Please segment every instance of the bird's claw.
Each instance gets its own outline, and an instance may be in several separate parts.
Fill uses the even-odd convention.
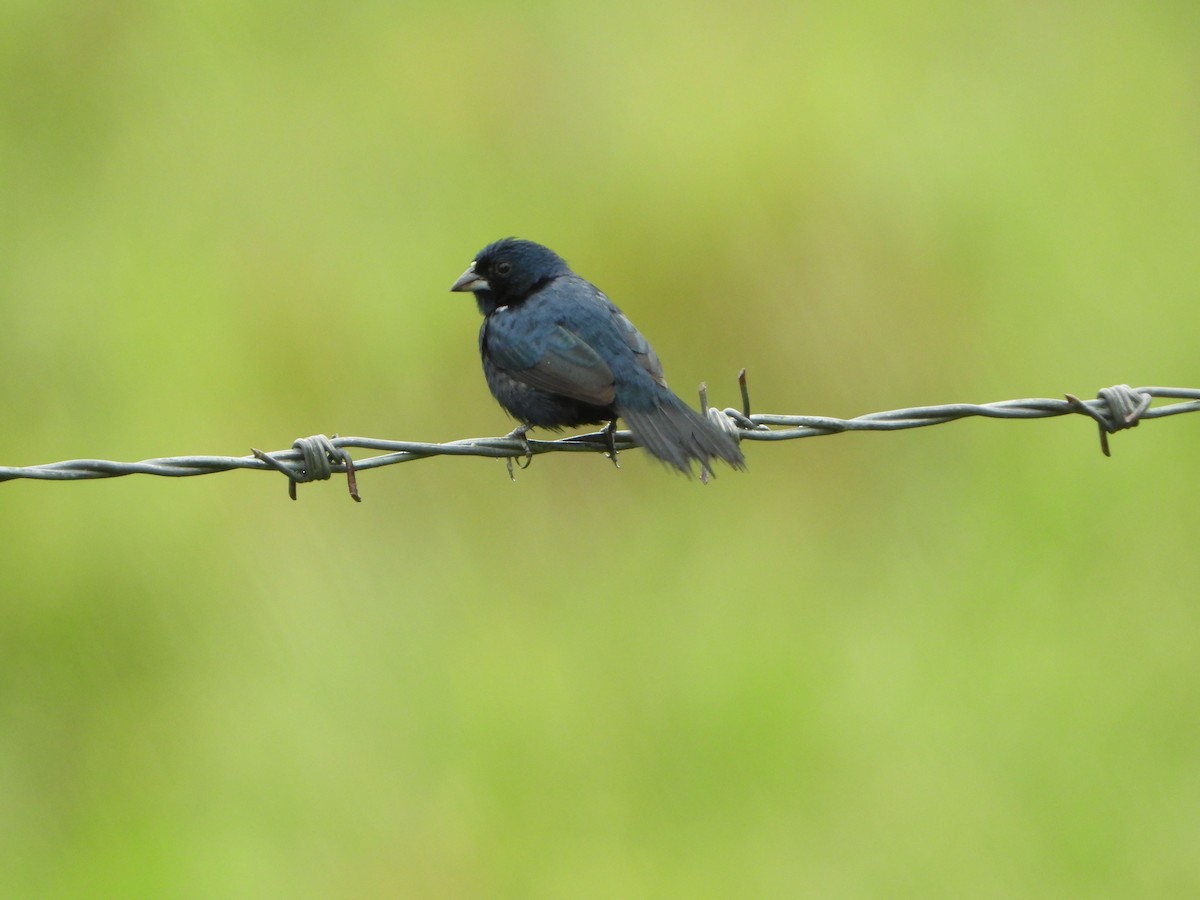
[[[519,441],[524,452],[524,462],[517,464],[521,470],[528,468],[532,460],[533,452],[526,435],[531,426],[529,425],[520,425],[505,437]],[[506,468],[511,481],[515,481],[515,477],[513,469],[513,463],[514,457],[506,457]]]
[[[616,468],[620,468],[615,439],[616,425],[616,420],[610,420],[603,430],[607,447],[606,455],[613,463]]]

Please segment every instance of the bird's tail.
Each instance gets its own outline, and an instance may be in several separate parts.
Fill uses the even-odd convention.
[[[699,462],[703,470],[712,471],[711,463],[712,459],[721,459],[736,469],[745,469],[745,460],[736,438],[710,421],[668,390],[664,390],[657,404],[648,409],[637,409],[618,406],[617,412],[628,424],[636,440],[653,455],[690,476],[692,472],[692,460]]]

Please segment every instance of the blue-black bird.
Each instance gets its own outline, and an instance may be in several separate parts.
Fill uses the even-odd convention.
[[[522,439],[531,427],[559,428],[605,424],[611,450],[616,418],[625,419],[638,443],[665,462],[690,475],[693,459],[707,472],[713,459],[720,459],[739,469],[745,465],[737,440],[669,391],[658,356],[628,318],[594,285],[572,272],[567,263],[550,249],[530,241],[507,237],[484,248],[450,290],[473,293],[484,320],[478,337],[486,383],[501,406],[522,423],[511,435]]]

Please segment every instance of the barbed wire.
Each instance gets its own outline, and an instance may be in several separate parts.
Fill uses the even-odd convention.
[[[243,469],[280,471],[288,478],[290,495],[295,500],[297,484],[330,478],[334,474],[347,474],[350,496],[359,501],[355,472],[437,456],[469,456],[507,459],[510,477],[514,460],[550,452],[607,452],[611,444],[603,431],[550,441],[524,440],[513,436],[463,439],[444,443],[432,443],[318,435],[295,440],[292,449],[268,453],[255,449],[250,456],[186,456],[148,459],[137,462],[80,459],[23,467],[0,466],[0,482],[18,479],[66,481],[117,477],[134,474],[185,477]],[[1086,415],[1098,423],[1102,451],[1109,456],[1108,434],[1137,425],[1142,420],[1200,411],[1200,389],[1149,386],[1134,388],[1122,384],[1099,392],[1097,399],[1084,401],[1068,393],[1063,400],[1036,398],[977,404],[953,404],[889,410],[846,419],[820,416],[751,414],[744,369],[739,375],[743,404],[741,410],[708,408],[706,386],[700,386],[701,404],[711,421],[744,441],[783,441],[858,431],[890,431],[942,424],[964,418],[1035,419],[1074,414]],[[618,451],[638,447],[630,431],[615,431],[612,445]],[[379,451],[383,454],[355,461],[348,448]],[[1185,401],[1151,407],[1153,398]]]

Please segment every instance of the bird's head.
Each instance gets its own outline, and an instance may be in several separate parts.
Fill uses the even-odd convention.
[[[550,279],[571,273],[567,263],[549,248],[533,242],[510,237],[492,243],[479,252],[471,265],[452,285],[451,292],[474,292],[481,313],[487,314],[501,307],[519,304]]]

